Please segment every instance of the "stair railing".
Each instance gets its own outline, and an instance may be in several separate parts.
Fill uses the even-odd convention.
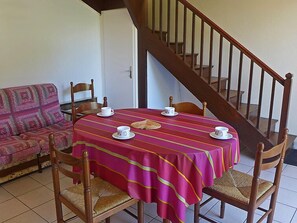
[[[282,134],[287,123],[292,75],[288,72],[285,79],[267,65],[231,36],[191,4],[185,0],[148,0],[148,7],[150,10],[148,21],[148,26],[160,39],[186,62],[201,77],[210,85],[226,100],[233,106],[252,124],[264,135],[269,139],[273,130],[276,120],[280,120],[279,125],[279,132]],[[227,78],[227,86],[222,86],[220,81]],[[205,64],[209,68],[206,75],[204,71]],[[212,80],[215,76],[217,85],[213,85]],[[199,64],[196,63],[197,54],[199,54]],[[254,115],[251,111],[256,107],[257,109]],[[278,141],[282,140],[279,133]],[[186,60],[189,56],[190,61]],[[242,102],[245,104],[244,109]],[[267,117],[264,119],[259,117]]]

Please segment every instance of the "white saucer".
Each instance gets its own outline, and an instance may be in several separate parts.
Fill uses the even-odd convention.
[[[132,138],[135,137],[135,133],[131,132],[130,131],[130,135],[127,137],[120,137],[117,132],[116,132],[112,134],[112,136],[114,139],[123,140],[127,140]]]
[[[112,111],[110,115],[104,115],[100,112],[96,114],[98,115],[96,116],[103,117],[109,117],[114,115],[114,111],[113,113]]]
[[[233,138],[233,135],[229,133],[228,133],[226,137],[220,137],[215,134],[215,132],[212,132],[209,134],[212,138],[222,140],[227,140]]]
[[[162,110],[161,115],[169,117],[172,117],[178,115],[178,112],[174,112],[174,114],[173,115],[165,113],[165,111],[163,111]]]

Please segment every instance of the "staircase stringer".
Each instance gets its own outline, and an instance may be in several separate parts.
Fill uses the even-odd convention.
[[[257,143],[260,141],[264,143],[269,149],[273,145],[253,124],[237,111],[231,103],[227,101],[212,87],[206,82],[177,55],[168,47],[155,35],[147,28],[140,29],[142,39],[142,43],[146,50],[152,54],[156,59],[198,99],[201,101],[207,101],[209,110],[219,119],[232,125],[237,131],[242,142],[249,148],[257,148]]]

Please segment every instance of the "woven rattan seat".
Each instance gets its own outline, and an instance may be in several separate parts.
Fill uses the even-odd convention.
[[[275,209],[281,174],[286,148],[288,130],[285,128],[284,133],[283,141],[270,149],[264,150],[264,144],[259,142],[255,159],[255,165],[253,175],[251,175],[231,169],[224,173],[222,177],[214,180],[214,184],[212,186],[203,188],[203,192],[211,197],[205,201],[200,206],[200,203],[194,205],[194,223],[198,223],[200,217],[211,222],[216,222],[212,219],[199,213],[201,207],[207,203],[213,198],[215,198],[221,201],[221,206],[220,217],[223,218],[225,209],[225,202],[248,212],[246,223],[254,223],[254,215],[257,208],[265,213],[262,216],[257,222],[262,222],[267,216],[267,222],[272,223]],[[259,178],[261,171],[272,168],[276,168],[273,181],[267,181]],[[259,206],[266,200],[270,198],[270,204],[267,210]]]
[[[231,199],[235,199],[243,203],[248,204],[250,199],[252,186],[253,176],[250,175],[242,172],[231,169],[223,174],[224,175],[220,178],[215,179],[214,186],[210,187],[211,189],[212,190],[223,194]],[[259,184],[257,196],[257,200],[260,197],[266,192],[273,186],[273,183],[260,179],[259,180]]]

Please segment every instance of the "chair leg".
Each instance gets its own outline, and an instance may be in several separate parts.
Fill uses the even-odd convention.
[[[163,219],[163,223],[169,223],[171,222],[167,219]]]
[[[105,223],[111,223],[110,217],[109,217],[105,219]]]
[[[271,213],[269,214],[267,219],[267,223],[272,223],[273,221],[274,214],[276,203],[277,198],[277,194],[275,192],[271,197],[271,199],[269,209],[271,209]]]
[[[62,208],[62,204],[58,201],[54,202],[56,203],[56,211],[57,219],[57,223],[64,223],[63,216]]]
[[[255,210],[254,209],[252,210],[248,210],[247,220],[246,223],[253,223]]]
[[[225,202],[222,202],[221,200],[220,213],[220,218],[224,218],[225,210]]]
[[[194,205],[194,223],[199,223],[199,219],[200,207],[200,202],[198,202],[198,203]]]
[[[37,160],[38,172],[41,173],[42,173],[42,168],[40,160],[40,154],[37,154]]]
[[[138,207],[138,223],[144,223],[144,205],[143,201],[139,201],[137,205]]]

